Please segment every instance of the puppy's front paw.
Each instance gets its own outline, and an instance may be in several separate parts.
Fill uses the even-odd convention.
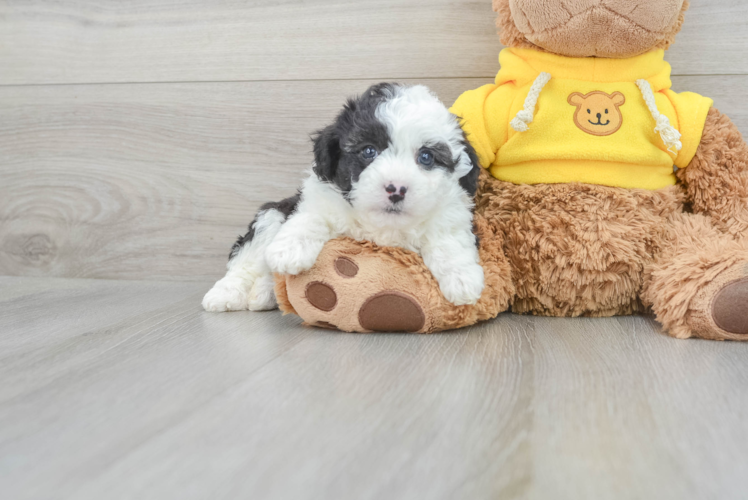
[[[266,261],[272,272],[279,274],[297,275],[312,268],[321,250],[323,245],[315,242],[310,242],[292,238],[281,238],[276,240],[267,248],[265,256]]]
[[[221,312],[247,310],[248,306],[247,293],[243,281],[237,278],[229,277],[225,277],[219,280],[203,298],[202,305],[205,311],[210,312]]]
[[[441,291],[447,300],[451,303],[458,306],[463,305],[472,305],[477,303],[481,296],[484,286],[484,272],[482,267],[477,264],[472,264],[468,266],[456,268],[448,274],[438,279]]]

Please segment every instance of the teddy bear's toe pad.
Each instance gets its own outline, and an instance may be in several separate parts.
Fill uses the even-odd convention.
[[[403,293],[395,291],[385,291],[368,298],[359,311],[358,317],[360,325],[365,329],[377,332],[419,332],[424,326],[426,318],[423,310],[416,300]]]
[[[337,295],[332,287],[324,283],[317,281],[313,281],[307,285],[305,296],[309,303],[316,308],[322,311],[328,312],[333,310],[337,304]]]
[[[351,259],[346,257],[340,257],[336,259],[334,266],[336,270],[341,277],[348,278],[353,278],[357,276],[359,269],[358,265]]]
[[[712,304],[712,316],[714,321],[717,326],[727,332],[737,334],[748,335],[748,277],[728,284],[716,295]]]

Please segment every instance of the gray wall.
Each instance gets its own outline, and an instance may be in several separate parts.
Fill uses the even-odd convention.
[[[489,0],[389,0],[385,1],[327,0],[168,1],[164,0],[96,1],[0,0],[0,275],[193,280],[219,277],[233,238],[243,230],[260,203],[291,194],[311,160],[309,133],[332,119],[345,97],[362,91],[371,83],[384,80],[415,81],[430,85],[448,105],[463,91],[491,81],[498,68],[499,43]],[[748,3],[741,0],[694,0],[684,30],[667,56],[674,68],[675,90],[692,90],[714,97],[717,105],[748,131]]]

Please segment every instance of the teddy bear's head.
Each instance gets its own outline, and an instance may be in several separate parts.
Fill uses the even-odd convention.
[[[668,48],[680,30],[688,4],[688,0],[493,0],[493,8],[498,14],[497,25],[501,31],[501,40],[504,45],[512,47],[535,48],[570,57],[594,57],[621,58],[632,57],[656,48]]]

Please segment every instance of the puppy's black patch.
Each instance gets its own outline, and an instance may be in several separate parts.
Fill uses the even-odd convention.
[[[422,149],[422,151],[427,150],[434,154],[435,166],[430,168],[440,167],[444,168],[453,173],[460,160],[455,160],[452,155],[452,151],[446,143],[441,142],[434,144],[429,144]]]
[[[368,146],[372,146],[380,153],[388,147],[390,140],[386,125],[380,122],[376,117],[376,109],[382,102],[395,96],[400,86],[390,83],[381,83],[371,87],[357,99],[349,99],[333,124],[319,131],[313,136],[315,163],[314,172],[321,180],[335,184],[346,197],[365,169],[373,160],[364,158],[361,153]]]
[[[295,195],[278,202],[269,202],[261,206],[258,213],[248,227],[248,232],[243,236],[239,236],[237,240],[234,244],[229,255],[229,260],[236,256],[243,246],[251,242],[255,235],[257,219],[260,215],[269,210],[275,210],[283,214],[285,219],[295,212],[301,199],[301,193]]]
[[[476,195],[478,184],[479,175],[481,167],[477,154],[466,138],[463,145],[472,165],[472,169],[468,174],[461,178],[459,182],[461,187],[472,197]]]

